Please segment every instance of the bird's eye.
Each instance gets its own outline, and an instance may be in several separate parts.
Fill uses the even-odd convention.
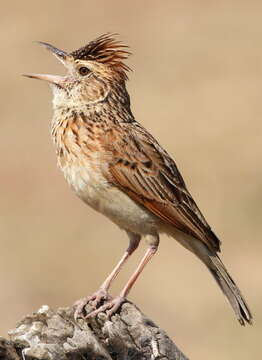
[[[90,71],[87,67],[80,67],[78,71],[79,71],[79,74],[83,76],[87,75]]]

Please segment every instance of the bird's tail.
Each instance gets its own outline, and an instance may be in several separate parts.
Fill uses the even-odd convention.
[[[241,325],[245,325],[246,322],[252,325],[252,315],[246,302],[241,293],[239,289],[232,278],[229,274],[226,268],[220,259],[216,254],[208,254],[209,262],[204,261],[213,276],[230,303]]]
[[[176,230],[171,229],[168,233],[181,243],[183,246],[195,254],[207,267],[223,292],[227,298],[233,309],[241,325],[245,325],[247,323],[252,324],[252,315],[246,302],[237,286],[224,265],[217,254],[216,248],[213,250],[209,248],[201,241],[191,236],[186,235],[183,233]]]

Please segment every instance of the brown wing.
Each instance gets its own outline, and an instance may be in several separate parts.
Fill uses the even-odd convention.
[[[118,186],[132,198],[144,206],[160,218],[178,229],[199,239],[212,249],[218,251],[220,242],[213,232],[188,191],[182,178],[174,162],[167,153],[147,131],[138,123],[126,124],[122,124],[120,132],[118,127],[111,128],[107,135],[104,143],[106,152],[108,154],[109,170],[108,180]]]

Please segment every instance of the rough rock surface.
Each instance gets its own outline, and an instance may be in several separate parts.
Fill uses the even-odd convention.
[[[48,306],[44,305],[36,313],[27,316],[19,322],[14,330],[9,331],[10,341],[0,337],[0,360],[31,360],[35,359],[42,360],[116,360],[185,360],[187,359],[166,334],[149,319],[138,310],[136,306],[131,303],[127,302],[122,305],[120,313],[114,315],[109,321],[104,313],[99,314],[96,318],[88,320],[79,319],[76,323],[73,317],[74,308],[60,308],[56,311],[51,310]],[[87,312],[90,311],[87,307]]]

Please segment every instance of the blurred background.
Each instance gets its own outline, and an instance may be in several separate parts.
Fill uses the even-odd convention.
[[[127,237],[117,227],[82,203],[71,191],[56,166],[56,158],[49,134],[49,124],[52,114],[50,90],[46,83],[23,78],[20,74],[30,72],[63,73],[63,67],[44,49],[33,43],[37,40],[46,41],[65,50],[74,50],[107,31],[117,32],[125,43],[129,44],[133,53],[127,64],[133,69],[128,86],[135,116],[159,141],[175,159],[192,194],[210,223],[222,241],[222,258],[246,297],[255,317],[254,327],[242,328],[235,319],[233,312],[208,272],[196,258],[173,240],[162,236],[159,253],[147,267],[128,298],[133,301],[174,339],[179,347],[192,359],[258,359],[261,352],[262,317],[261,312],[262,293],[261,280],[261,231],[262,171],[261,161],[262,111],[262,41],[262,1],[147,1],[48,1],[4,2],[1,7],[0,35],[1,45],[1,102],[0,149],[1,165],[0,244],[1,248],[0,263],[1,284],[0,303],[0,335],[5,336],[21,317],[36,310],[44,303],[53,307],[70,305],[77,299],[95,291],[118,260],[127,246]],[[137,264],[147,245],[143,243],[114,284],[111,292],[116,295]]]

